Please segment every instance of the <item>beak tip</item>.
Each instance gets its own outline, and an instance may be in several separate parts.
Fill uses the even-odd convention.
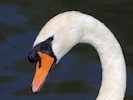
[[[35,94],[37,94],[38,91],[33,89],[32,87],[32,92]]]
[[[37,90],[36,92],[32,92],[35,94],[39,93],[38,92]]]
[[[38,90],[32,86],[31,89],[34,94],[37,94]]]

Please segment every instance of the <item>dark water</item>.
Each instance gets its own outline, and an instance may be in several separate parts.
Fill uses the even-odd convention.
[[[132,32],[133,24],[133,0],[89,0],[87,1],[79,0],[31,0],[33,1],[27,0],[1,0],[0,3],[0,62],[1,60],[0,67],[0,97],[3,100],[30,100],[28,99],[35,100],[54,100],[52,99],[59,100],[95,100],[96,96],[97,96],[100,85],[101,77],[101,65],[99,60],[98,55],[95,49],[89,45],[82,44],[78,45],[71,50],[67,55],[63,57],[59,64],[55,66],[48,78],[45,84],[39,93],[35,95],[31,91],[31,84],[35,69],[34,65],[29,63],[27,59],[27,56],[38,33],[42,27],[50,18],[59,13],[69,10],[78,10],[83,12],[94,16],[106,24],[111,30],[117,38],[121,45],[124,53],[127,65],[128,78],[126,95],[125,100],[133,100],[133,60],[132,62],[133,56],[133,30]]]

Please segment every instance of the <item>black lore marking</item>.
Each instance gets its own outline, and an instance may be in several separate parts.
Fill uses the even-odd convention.
[[[41,68],[41,61],[39,55],[37,53],[38,51],[43,53],[46,54],[47,54],[52,57],[55,58],[55,63],[56,61],[56,57],[53,52],[52,47],[52,42],[54,38],[52,37],[49,38],[43,42],[42,42],[38,44],[33,48],[32,49],[30,53],[29,52],[28,60],[32,63],[37,63],[35,62],[39,61],[39,65]]]

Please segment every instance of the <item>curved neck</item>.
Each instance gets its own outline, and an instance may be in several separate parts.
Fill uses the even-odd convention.
[[[55,36],[52,44],[52,48],[54,53],[58,60],[62,57],[76,44],[80,42],[92,44],[96,49],[98,51],[102,66],[102,71],[103,69],[102,76],[102,82],[101,86],[97,100],[123,100],[125,94],[126,84],[126,72],[125,63],[122,51],[120,46],[116,39],[113,35],[112,33],[106,26],[96,19],[88,15],[80,13],[81,12],[70,11],[72,12],[68,12],[60,14],[55,17],[49,21],[41,31],[34,44],[34,45],[42,41],[44,41],[44,36],[45,38],[45,39],[51,36]]]
[[[121,48],[118,42],[114,36],[108,28],[100,22],[98,21],[97,25],[96,26],[95,30],[91,31],[93,33],[89,33],[87,30],[85,34],[84,33],[83,42],[86,42],[94,46],[96,49],[99,55],[101,61],[102,67],[102,78],[101,87],[98,96],[96,100],[123,100],[124,98],[126,86],[126,73],[125,62]]]

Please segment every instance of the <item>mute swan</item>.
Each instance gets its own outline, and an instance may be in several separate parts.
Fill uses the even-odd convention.
[[[49,72],[53,65],[53,64],[58,63],[58,62],[72,47],[78,43],[86,43],[90,44],[95,47],[99,55],[101,61],[102,67],[102,80],[101,85],[98,96],[96,100],[123,100],[124,98],[126,86],[126,69],[125,62],[121,48],[118,42],[110,30],[101,22],[93,17],[83,13],[76,11],[69,11],[60,14],[56,16],[46,23],[46,24],[42,29],[37,37],[29,54],[28,58],[30,62],[35,63],[36,63],[36,70],[34,78],[32,84],[32,91],[35,92],[39,91],[39,90],[43,84]]]

